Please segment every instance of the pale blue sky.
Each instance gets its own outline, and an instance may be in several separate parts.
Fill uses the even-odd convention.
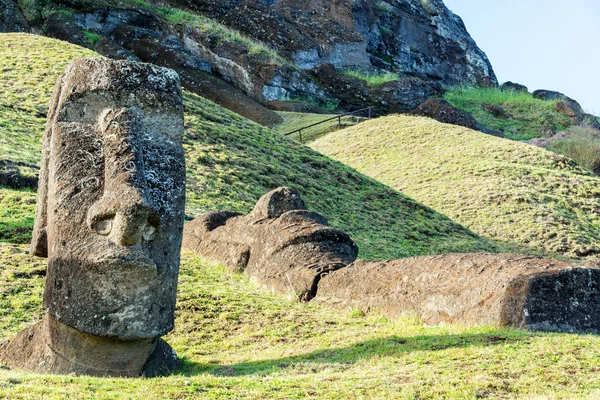
[[[443,0],[447,7],[462,18],[469,32],[490,60],[500,82],[511,81],[527,85],[531,92],[536,89],[546,89],[560,91],[580,102],[583,108],[600,116],[600,48],[598,44],[600,37],[600,0]]]

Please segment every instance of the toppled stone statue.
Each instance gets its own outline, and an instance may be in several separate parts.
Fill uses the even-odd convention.
[[[35,255],[48,258],[44,297],[45,319],[0,345],[0,360],[10,368],[46,373],[133,377],[165,375],[179,364],[175,352],[160,337],[173,329],[176,294],[184,216],[185,190],[185,162],[181,143],[183,134],[183,106],[179,78],[175,72],[147,64],[99,59],[80,59],[70,64],[58,80],[53,93],[44,139],[37,208],[31,251]]]
[[[220,263],[231,270],[245,273],[260,283],[276,292],[304,300],[309,300],[315,296],[319,279],[322,275],[346,266],[356,259],[358,248],[345,232],[329,227],[325,218],[318,214],[307,210],[297,191],[289,188],[280,188],[268,193],[260,199],[251,213],[245,216],[230,212],[214,212],[203,216],[186,225],[185,230],[183,247],[195,251],[202,256]]]
[[[355,261],[357,247],[344,232],[327,227],[324,218],[308,211],[296,191],[282,187],[269,193],[259,200],[254,210],[246,216],[225,212],[209,213],[189,223],[185,228],[183,247],[195,251],[199,256],[222,264],[232,270],[243,271],[255,280],[281,294],[295,293],[301,300],[309,300],[336,308],[379,312],[390,317],[416,315],[429,324],[457,323],[498,325],[538,330],[600,333],[600,269],[575,267],[568,262],[514,254],[454,254],[377,262]]]

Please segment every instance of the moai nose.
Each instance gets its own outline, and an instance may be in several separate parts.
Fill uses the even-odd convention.
[[[103,149],[105,176],[104,196],[91,207],[88,213],[88,225],[100,235],[108,236],[116,244],[123,246],[135,246],[144,241],[152,240],[160,222],[158,211],[151,206],[146,197],[146,183],[140,130],[136,128],[140,117],[140,111],[134,108],[122,108],[117,110],[109,109],[105,110],[99,117],[97,127],[103,138]]]
[[[115,244],[127,247],[135,246],[145,242],[152,241],[160,225],[160,217],[158,211],[145,200],[142,192],[127,185],[123,185],[114,192],[105,194],[102,199],[94,204],[89,210],[87,220],[89,227],[99,235],[106,236]]]
[[[111,232],[109,236],[114,243],[127,247],[139,245],[144,241],[151,241],[155,232],[158,229],[159,219],[157,211],[144,200],[139,197],[132,199],[125,199],[121,202],[121,206],[116,212]]]

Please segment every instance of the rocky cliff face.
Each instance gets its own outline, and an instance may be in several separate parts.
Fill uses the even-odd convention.
[[[380,113],[410,111],[430,96],[440,94],[441,85],[468,84],[497,84],[490,62],[468,34],[460,18],[447,9],[441,0],[175,0],[142,2],[102,0],[50,0],[26,2],[20,10],[15,0],[0,0],[0,31],[29,30],[91,48],[110,58],[139,60],[175,69],[180,75],[183,86],[264,125],[273,125],[282,119],[268,108],[272,101],[293,99],[323,104],[333,103],[350,110],[371,105]],[[343,69],[358,69],[365,72],[386,71],[398,73],[398,81],[377,88],[367,87],[365,81],[341,75]]]
[[[447,8],[441,0],[332,0],[288,0],[256,1],[176,0],[180,4],[218,19],[225,24],[270,45],[301,68],[310,69],[327,62],[338,68],[375,68],[415,75],[424,78],[438,80],[445,84],[467,83],[472,84],[496,84],[496,79],[490,62],[468,33],[461,19]]]

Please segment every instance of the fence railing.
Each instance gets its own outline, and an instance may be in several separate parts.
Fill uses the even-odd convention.
[[[284,136],[288,136],[297,133],[299,134],[299,139],[300,143],[303,143],[302,136],[302,131],[336,119],[338,119],[338,124],[341,129],[342,123],[341,118],[348,116],[355,116],[359,113],[367,113],[368,115],[365,119],[372,119],[372,107],[368,107],[362,109],[347,113],[341,114],[304,127],[295,130],[284,134]]]

